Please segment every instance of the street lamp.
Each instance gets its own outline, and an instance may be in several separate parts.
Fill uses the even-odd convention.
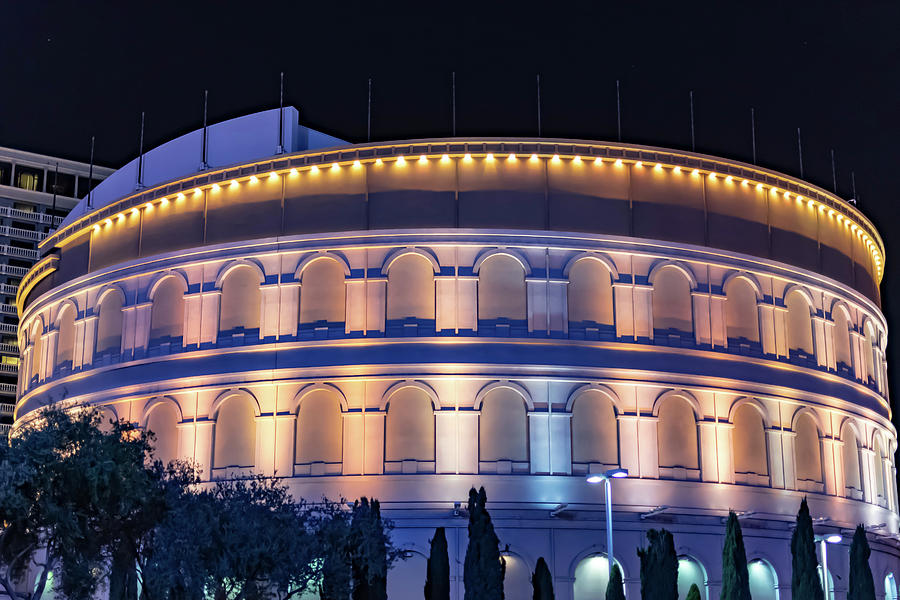
[[[828,578],[827,555],[827,544],[839,544],[842,540],[842,535],[835,533],[822,535],[816,535],[814,539],[821,544],[822,566],[822,577],[825,600],[831,600]]]
[[[628,477],[628,470],[623,468],[615,468],[602,473],[593,473],[586,476],[587,483],[592,484],[605,483],[606,517],[607,539],[608,583],[612,578],[612,573],[614,557],[613,550],[612,515],[611,490],[611,479],[615,479]]]

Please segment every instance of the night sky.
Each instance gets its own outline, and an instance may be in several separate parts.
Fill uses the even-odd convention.
[[[278,72],[285,72],[285,102],[299,107],[303,123],[353,142],[365,141],[367,78],[374,78],[372,140],[450,135],[450,72],[457,71],[457,135],[537,135],[536,73],[541,75],[543,136],[616,140],[615,81],[621,79],[624,141],[690,150],[689,91],[694,90],[697,151],[749,161],[751,157],[750,106],[756,109],[759,164],[799,176],[796,128],[802,129],[805,179],[831,190],[830,148],[836,150],[838,193],[850,196],[850,170],[855,171],[860,207],[875,223],[887,243],[887,276],[882,288],[892,335],[900,333],[900,213],[894,177],[900,170],[900,2],[856,2],[710,3],[608,1],[526,2],[306,2],[31,2],[0,0],[4,24],[0,40],[0,145],[87,161],[91,134],[97,136],[96,162],[116,168],[137,155],[140,112],[146,111],[146,148],[201,126],[203,89],[208,89],[211,122],[278,105]],[[893,392],[898,393],[898,343],[888,345]]]

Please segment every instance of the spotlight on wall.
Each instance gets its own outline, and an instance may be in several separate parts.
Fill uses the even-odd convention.
[[[552,518],[558,517],[568,506],[567,502],[559,504],[550,511],[549,516]]]

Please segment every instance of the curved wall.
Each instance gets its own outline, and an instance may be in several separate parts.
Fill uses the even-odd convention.
[[[295,493],[306,497],[376,495],[398,526],[395,537],[410,559],[391,574],[392,598],[419,597],[421,562],[434,526],[449,526],[451,555],[463,561],[466,523],[454,508],[472,485],[486,485],[502,542],[509,545],[508,594],[524,589],[538,556],[549,558],[559,597],[581,599],[602,591],[603,494],[584,482],[584,474],[622,466],[631,477],[615,483],[616,543],[629,594],[638,594],[636,548],[647,528],[663,524],[675,533],[686,577],[696,578],[710,599],[718,596],[723,514],[742,510],[749,557],[757,561],[756,598],[790,598],[789,527],[802,495],[830,531],[865,523],[875,531],[873,565],[880,582],[897,571],[897,498],[893,458],[896,442],[885,381],[886,325],[874,294],[855,277],[826,277],[823,238],[815,240],[816,261],[792,260],[803,244],[778,247],[776,231],[790,220],[773,205],[804,213],[860,242],[868,260],[848,269],[878,280],[882,258],[873,232],[867,249],[857,219],[814,208],[742,181],[665,166],[536,157],[448,156],[439,155],[301,170],[165,196],[105,222],[88,214],[86,234],[65,230],[49,243],[24,292],[20,347],[24,348],[17,412],[19,422],[48,401],[101,403],[111,416],[132,420],[158,433],[162,458],[185,457],[200,462],[208,479],[257,472],[286,477]],[[708,207],[727,192],[746,218],[748,201],[767,205],[763,238],[747,221],[725,224]],[[626,186],[628,230],[603,232],[616,214],[600,180]],[[340,195],[357,178],[364,180],[365,221],[358,222]],[[692,188],[708,208],[678,221],[664,202],[687,203]],[[565,233],[532,216],[559,208],[574,219]],[[429,211],[443,204],[454,221],[437,228]],[[725,249],[711,238],[729,231],[734,243],[767,246]],[[593,196],[556,196],[551,188],[579,186]],[[838,596],[846,592],[846,568],[834,560]],[[469,188],[475,179],[510,193]],[[325,210],[331,226],[312,217],[314,207]],[[454,597],[461,597],[461,571],[454,573]],[[639,192],[656,180],[658,192]]]

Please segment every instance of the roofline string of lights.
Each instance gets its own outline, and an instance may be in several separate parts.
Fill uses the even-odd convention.
[[[381,165],[390,162],[402,167],[412,160],[427,162],[435,159],[445,163],[455,159],[469,162],[478,157],[487,161],[502,160],[514,161],[523,160],[536,161],[547,158],[552,163],[561,163],[565,158],[575,164],[591,163],[598,167],[608,164],[617,167],[632,165],[636,168],[651,168],[655,170],[669,170],[676,174],[686,174],[692,177],[706,177],[711,180],[723,179],[726,183],[747,186],[754,185],[758,191],[765,191],[808,206],[837,220],[864,242],[874,261],[879,283],[883,275],[884,263],[882,250],[883,243],[874,228],[868,231],[853,221],[850,214],[840,214],[847,206],[831,207],[820,201],[769,183],[762,182],[752,177],[738,177],[711,169],[684,167],[661,162],[627,158],[605,158],[600,156],[564,155],[557,153],[505,153],[498,158],[493,152],[468,152],[458,153],[420,153],[417,158],[408,160],[404,154],[390,156],[336,160],[327,165],[290,166],[269,170],[266,178],[271,180],[286,176],[297,176],[301,172],[317,173],[324,170],[338,171],[345,167],[362,168],[363,164]],[[172,196],[176,202],[186,198],[184,191],[146,201],[143,197],[189,179],[181,178],[124,198],[84,216],[46,239],[40,246],[56,243],[64,244],[66,240],[91,228],[96,232],[117,222],[124,222],[126,214],[137,215],[141,209],[152,210],[156,204],[167,206]],[[188,192],[197,195],[205,190],[218,191],[225,185],[234,188],[245,182],[251,184],[259,183],[258,174],[231,178],[226,182],[205,183],[194,187]],[[190,176],[194,178],[223,174],[235,167]],[[739,163],[741,169],[757,172],[762,176],[774,176],[763,170],[746,167]],[[792,180],[793,185],[813,188]],[[780,175],[773,175],[788,183],[789,179]],[[866,220],[861,214],[852,215],[862,221]],[[251,164],[271,164],[272,161]]]

